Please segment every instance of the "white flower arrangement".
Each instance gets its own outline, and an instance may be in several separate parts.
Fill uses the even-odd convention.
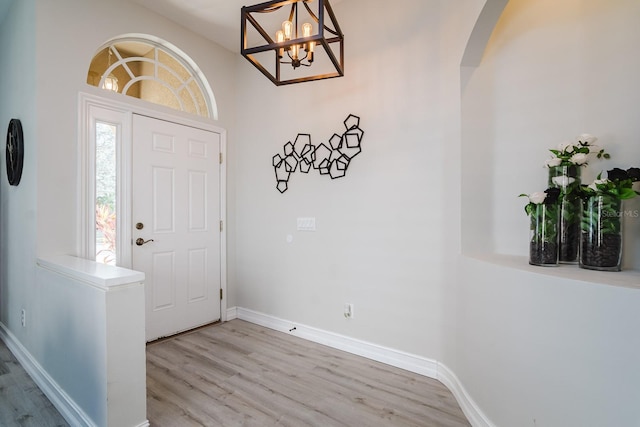
[[[525,207],[525,212],[529,215],[534,212],[535,206],[543,204],[548,205],[555,205],[557,202],[560,195],[560,189],[551,187],[544,191],[540,191],[529,194],[520,194],[519,197],[527,197],[529,202]]]
[[[555,176],[551,178],[552,183],[556,186],[560,188],[565,188],[576,181],[576,179],[572,177],[563,175],[558,175],[560,176]]]
[[[570,166],[574,165],[581,166],[586,166],[591,156],[595,155],[598,159],[602,158],[609,159],[610,155],[601,148],[595,144],[597,137],[585,133],[576,137],[574,141],[565,142],[561,142],[556,149],[548,150],[554,155],[545,161],[545,166],[549,168],[559,166]]]
[[[594,191],[598,191],[598,186],[601,185],[607,184],[609,181],[609,180],[605,178],[603,179],[595,179],[592,183],[588,185],[588,188],[592,189]]]
[[[546,198],[547,194],[544,192],[539,192],[541,191],[537,192],[534,192],[528,195],[526,195],[529,199],[530,202],[536,204],[540,204],[544,202]]]

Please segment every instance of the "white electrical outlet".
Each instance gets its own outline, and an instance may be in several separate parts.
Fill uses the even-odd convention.
[[[344,314],[345,318],[354,318],[354,305],[350,303],[345,303],[344,308]]]
[[[26,327],[26,311],[27,310],[23,309],[21,311],[21,323],[22,327]]]

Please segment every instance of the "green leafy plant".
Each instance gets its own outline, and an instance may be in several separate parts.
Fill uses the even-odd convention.
[[[529,202],[524,209],[527,215],[531,217],[531,226],[534,233],[531,240],[544,241],[555,241],[557,234],[557,217],[558,201],[561,191],[559,188],[551,187],[543,192],[536,192],[529,194],[520,194],[519,197],[527,197]],[[547,209],[538,209],[543,206]]]
[[[599,224],[599,229],[601,233],[608,234],[620,233],[621,200],[625,200],[633,198],[640,193],[633,189],[634,182],[640,181],[640,168],[632,168],[625,170],[617,168],[607,171],[607,177],[602,179],[602,173],[599,174],[594,182],[588,185],[583,185],[581,189],[581,195],[583,199],[583,214],[581,224],[581,228],[583,232],[589,232],[592,224]],[[598,198],[594,196],[604,196]]]
[[[621,231],[620,210],[620,200],[614,197],[607,196],[600,198],[592,197],[587,199],[584,204],[583,215],[581,222],[581,230],[584,232],[590,232],[594,224],[598,224],[597,227],[598,232],[604,234],[616,234]]]
[[[581,166],[586,166],[591,157],[594,155],[599,159],[609,159],[610,155],[603,149],[595,145],[597,138],[589,134],[581,134],[573,141],[560,143],[557,149],[549,149],[553,156],[545,162],[546,167],[565,166],[570,166],[574,165]]]
[[[527,197],[529,201],[525,207],[525,211],[530,219],[531,238],[529,244],[529,263],[533,265],[557,265],[558,261],[558,199],[562,190],[555,187],[551,187],[543,192],[536,192],[529,195],[520,193],[520,197]]]
[[[581,186],[581,195],[583,199],[582,214],[580,226],[581,232],[580,263],[583,268],[612,271],[620,271],[620,267],[622,244],[622,201],[633,198],[640,193],[633,189],[634,183],[640,180],[640,168],[631,168],[624,170],[616,168],[607,171],[607,178],[602,178],[601,172],[593,183]]]
[[[581,189],[582,197],[589,197],[597,195],[607,195],[619,200],[623,200],[630,199],[640,194],[640,192],[634,191],[633,186],[634,182],[640,181],[640,168],[633,167],[625,170],[617,168],[607,171],[607,178],[601,178],[602,173],[599,174],[594,182],[588,185],[583,185]]]

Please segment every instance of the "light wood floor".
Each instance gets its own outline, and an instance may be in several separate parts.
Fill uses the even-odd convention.
[[[347,426],[351,427],[402,426],[469,426],[452,394],[438,381],[238,320],[234,320],[147,345],[147,389],[148,417],[152,427],[230,426]]]
[[[6,346],[4,342],[0,339],[0,426],[7,427],[24,427],[28,426],[39,427],[56,427],[69,426],[64,419],[31,379]]]

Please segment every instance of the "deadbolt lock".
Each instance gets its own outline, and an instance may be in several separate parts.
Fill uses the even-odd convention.
[[[144,224],[140,222],[139,222],[135,225],[136,229],[140,230],[144,228]]]

